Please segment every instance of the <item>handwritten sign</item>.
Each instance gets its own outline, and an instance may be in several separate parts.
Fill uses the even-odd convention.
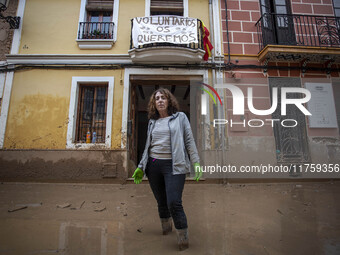
[[[337,121],[335,109],[334,96],[333,98],[332,84],[328,83],[306,83],[305,86],[311,93],[311,99],[308,103],[308,110],[311,112],[312,116],[309,116],[309,127],[314,128],[337,128]]]
[[[133,27],[132,32],[133,46],[136,48],[141,45],[152,43],[166,43],[181,44],[198,43],[198,38],[197,34],[198,28],[198,20],[196,19],[176,16],[152,16],[148,17],[137,17],[133,19]]]

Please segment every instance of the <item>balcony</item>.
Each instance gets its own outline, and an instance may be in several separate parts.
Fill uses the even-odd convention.
[[[129,54],[133,62],[148,63],[197,63],[201,62],[205,52],[203,48],[203,35],[201,23],[200,19],[195,19],[176,16],[153,16],[149,17],[142,17],[131,19],[131,28],[130,47]]]
[[[258,56],[261,61],[266,59],[270,61],[294,61],[296,62],[307,61],[319,63],[326,63],[327,61],[340,62],[340,18],[331,16],[299,15],[295,15],[267,13],[258,20],[256,24],[258,34],[259,50]]]
[[[114,22],[80,22],[79,27],[77,41],[78,45],[80,49],[111,49],[114,42]]]

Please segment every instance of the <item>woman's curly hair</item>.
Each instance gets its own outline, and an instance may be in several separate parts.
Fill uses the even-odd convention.
[[[168,114],[169,116],[179,111],[179,105],[177,100],[171,92],[167,89],[161,87],[152,93],[148,105],[148,118],[151,119],[159,119],[160,116],[158,111],[156,108],[156,101],[155,96],[157,92],[159,92],[164,95],[165,95],[168,101],[168,109],[167,107]]]

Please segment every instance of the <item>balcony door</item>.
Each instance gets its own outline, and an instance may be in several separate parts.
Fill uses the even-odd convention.
[[[107,11],[104,12],[100,11],[89,11],[87,16],[88,18],[88,28],[89,36],[94,39],[111,39],[112,37],[111,30],[110,25],[111,27],[112,15],[112,10],[111,12]]]
[[[113,10],[114,0],[97,1],[99,0],[88,0],[86,6],[86,21],[88,21],[84,23],[84,31],[86,34],[87,39],[113,39],[113,25],[112,21],[113,17]]]
[[[261,11],[262,15],[262,28],[263,40],[264,46],[268,44],[291,45],[295,45],[296,41],[294,29],[293,17],[291,15],[291,11],[290,4],[289,0],[260,0]]]

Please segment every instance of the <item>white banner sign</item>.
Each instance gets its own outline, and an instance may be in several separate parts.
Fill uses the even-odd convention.
[[[196,19],[177,16],[152,16],[148,17],[137,17],[133,19],[133,28],[132,32],[133,42],[133,46],[136,48],[141,45],[152,43],[166,43],[181,44],[198,43],[197,33],[198,29],[198,20]]]

